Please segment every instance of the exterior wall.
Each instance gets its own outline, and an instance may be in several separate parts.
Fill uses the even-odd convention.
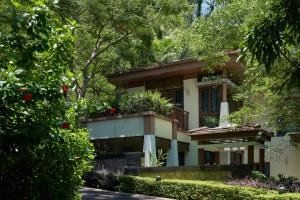
[[[133,94],[139,92],[144,92],[145,90],[145,86],[138,86],[140,87],[136,87],[128,88],[128,94]]]
[[[169,179],[190,180],[212,180],[223,181],[228,180],[228,177],[230,177],[232,173],[228,170],[219,170],[221,169],[215,170],[211,169],[209,170],[200,169],[199,167],[167,167],[165,168],[156,168],[140,169],[139,176],[146,177],[151,177],[153,178],[159,175],[163,179]]]
[[[289,138],[281,137],[274,137],[271,142],[266,144],[269,148],[267,152],[267,157],[270,161],[270,174],[271,176],[275,176],[279,174],[283,174],[285,176],[296,176],[299,180],[300,178],[300,170],[299,166],[300,160],[300,146],[295,146],[291,144]]]
[[[220,151],[220,162],[219,160],[221,166],[222,165],[227,165],[231,163],[229,163],[230,159],[230,152],[228,151]]]
[[[188,79],[183,81],[184,87],[184,110],[189,112],[189,129],[194,129],[199,127],[199,93],[197,83],[197,78],[192,78],[194,79]]]
[[[178,147],[177,140],[171,140],[171,147],[168,151],[167,155],[168,155],[166,162],[166,166],[179,166],[178,149]]]
[[[115,138],[124,137],[139,136],[143,136],[144,134],[144,121],[143,116],[139,116],[137,117],[133,117],[117,119],[89,122],[87,124],[87,128],[90,129],[90,138],[93,139],[98,139]]]
[[[172,122],[170,121],[158,118],[155,118],[154,121],[154,129],[155,135],[159,137],[168,139],[172,139]]]
[[[177,141],[188,143],[191,143],[191,137],[187,135],[188,134],[180,131],[177,131]]]

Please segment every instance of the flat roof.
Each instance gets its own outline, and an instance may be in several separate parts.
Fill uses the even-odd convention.
[[[264,141],[270,141],[273,134],[263,129],[258,126],[249,126],[245,127],[217,127],[213,128],[203,127],[196,129],[190,130],[188,135],[190,135],[192,140],[205,141],[216,141],[220,140],[223,141],[227,140],[240,141],[242,142],[249,139],[258,139],[257,137],[259,136],[259,140]]]
[[[108,76],[108,81],[114,84],[119,85],[126,83],[130,81],[132,82],[155,79],[158,78],[162,78],[176,76],[186,76],[188,77],[192,75],[196,75],[201,72],[203,72],[204,66],[205,68],[206,63],[197,59],[193,58],[194,59],[185,59],[172,62],[168,63],[156,63],[152,64],[139,68],[135,68],[129,71],[123,72],[119,72]],[[230,57],[229,61],[225,62],[223,66],[216,66],[214,70],[219,70],[223,69],[233,71],[244,71],[244,65],[236,62],[237,56],[238,58],[239,52],[237,51],[233,51],[226,54]]]

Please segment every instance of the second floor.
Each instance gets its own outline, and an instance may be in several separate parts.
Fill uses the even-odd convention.
[[[241,102],[234,101],[232,97],[234,87],[242,81],[243,77],[244,66],[235,62],[237,54],[233,53],[229,55],[231,59],[223,65],[209,69],[205,68],[204,63],[195,59],[182,60],[173,63],[152,65],[144,68],[123,73],[115,74],[109,77],[109,81],[115,85],[119,89],[127,90],[129,94],[151,90],[160,92],[162,97],[169,99],[175,106],[173,115],[179,122],[177,127],[184,129],[194,129],[202,126],[215,127],[220,125],[220,117],[236,110],[241,106]],[[221,103],[226,101],[226,105]]]

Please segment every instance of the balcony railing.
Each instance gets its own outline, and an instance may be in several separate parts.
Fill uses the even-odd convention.
[[[173,112],[171,113],[169,117],[173,118],[178,120],[178,124],[177,127],[184,130],[188,130],[188,124],[189,112],[186,111],[181,108],[175,106],[173,109]]]

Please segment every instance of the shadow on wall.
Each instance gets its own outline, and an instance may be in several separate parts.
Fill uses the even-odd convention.
[[[97,169],[103,169],[101,168],[112,170],[110,171],[121,173],[123,174],[124,172],[124,168],[129,167],[136,167],[141,166],[141,160],[144,155],[143,153],[139,152],[127,152],[129,153],[115,154],[110,154],[102,155],[98,155],[96,159],[94,159],[94,168]]]
[[[150,167],[149,168],[133,167],[129,167],[125,168],[125,174],[130,175],[136,175],[144,177],[150,177],[155,178],[157,175],[164,179],[169,179],[202,180],[209,180],[222,181],[226,181],[232,177],[241,178],[250,175],[251,171],[251,165],[230,166],[226,166],[218,165],[216,166],[190,167],[158,167],[154,168]]]

